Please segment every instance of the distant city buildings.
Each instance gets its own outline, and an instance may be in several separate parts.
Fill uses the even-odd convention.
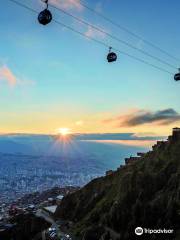
[[[60,205],[63,198],[65,196],[78,190],[80,188],[76,187],[66,186],[68,187],[60,188],[56,187],[56,188],[51,189],[41,193],[35,193],[23,196],[23,198],[20,198],[15,202],[11,204],[1,204],[0,207],[0,240],[2,236],[6,236],[7,231],[9,235],[12,229],[13,232],[13,230],[16,225],[17,224],[11,224],[11,220],[13,219],[17,219],[18,216],[22,217],[28,214],[30,214],[36,217],[40,217],[44,219],[45,221],[49,221],[52,222],[53,216],[56,210],[58,205]]]
[[[75,171],[73,166],[69,166],[67,170],[67,163],[63,160],[52,156],[47,157],[37,156],[32,156],[20,154],[8,154],[0,153],[1,162],[0,163],[0,170],[1,174],[0,179],[0,204],[6,203],[10,203],[26,194],[34,192],[41,192],[50,188],[57,186],[82,186],[98,176],[102,176],[103,172],[101,173],[91,166],[89,167],[89,171]]]

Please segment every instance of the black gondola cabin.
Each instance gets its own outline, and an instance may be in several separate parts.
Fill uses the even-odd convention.
[[[52,19],[52,15],[50,11],[47,9],[43,10],[43,11],[39,13],[38,18],[39,23],[43,25],[46,25],[50,23]]]
[[[117,60],[117,56],[116,53],[112,52],[111,53],[111,49],[113,48],[109,47],[109,52],[107,56],[107,59],[109,63],[112,62],[116,61]]]
[[[174,80],[176,81],[180,81],[180,72],[174,75]]]

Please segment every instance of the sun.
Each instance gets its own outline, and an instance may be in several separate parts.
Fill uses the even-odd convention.
[[[59,134],[63,136],[67,136],[67,135],[71,134],[71,132],[69,128],[59,128],[58,131]]]

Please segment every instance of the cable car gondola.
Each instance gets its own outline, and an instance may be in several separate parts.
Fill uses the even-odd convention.
[[[46,25],[50,23],[52,19],[52,15],[50,11],[48,9],[48,0],[45,1],[46,5],[46,9],[45,9],[39,13],[38,18],[39,23],[43,25]]]
[[[112,47],[109,47],[109,52],[107,56],[107,59],[109,63],[112,62],[116,61],[117,60],[117,56],[116,53],[112,52],[111,53]]]
[[[180,81],[180,70],[179,68],[179,73],[175,74],[174,77],[175,82],[176,81]]]

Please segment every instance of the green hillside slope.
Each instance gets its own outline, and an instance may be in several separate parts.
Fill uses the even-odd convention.
[[[141,157],[137,160],[130,163],[108,176],[96,179],[91,182],[80,190],[70,195],[63,199],[62,203],[58,208],[56,212],[56,217],[65,219],[73,222],[72,230],[79,239],[90,240],[102,240],[117,239],[122,240],[137,239],[133,229],[139,226],[152,229],[174,229],[174,234],[162,234],[164,235],[155,234],[151,235],[151,238],[142,238],[138,235],[138,239],[180,239],[180,233],[177,231],[180,230],[180,140],[161,143],[152,150]],[[150,233],[145,236],[149,237]]]

